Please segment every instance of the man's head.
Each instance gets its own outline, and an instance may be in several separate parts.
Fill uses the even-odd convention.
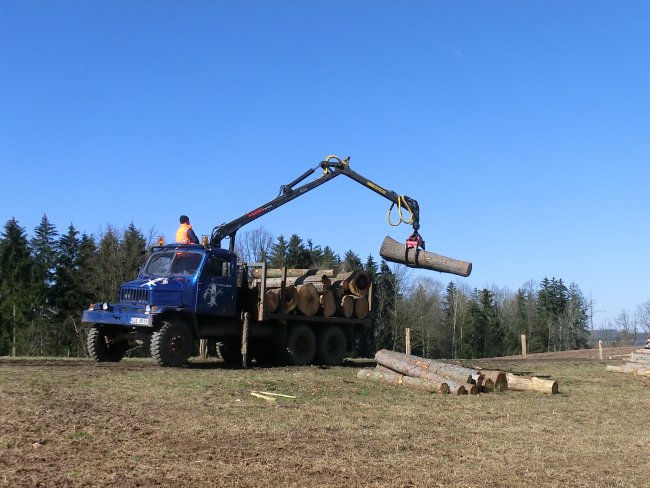
[[[181,215],[179,220],[181,224],[189,224],[189,217],[185,215]]]

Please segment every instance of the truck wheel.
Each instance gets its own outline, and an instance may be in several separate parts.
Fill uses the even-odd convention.
[[[111,339],[110,335],[102,328],[94,325],[89,331],[87,337],[87,348],[89,356],[97,362],[118,362],[123,358],[127,348],[127,344],[125,340]]]
[[[315,336],[311,328],[304,324],[298,324],[293,326],[290,330],[287,341],[287,348],[289,364],[300,366],[310,364],[314,358],[316,350],[316,343]]]
[[[347,343],[346,336],[340,328],[335,326],[328,326],[318,335],[317,354],[318,363],[326,365],[333,366],[341,364],[347,350]]]
[[[187,360],[192,352],[193,342],[192,335],[186,325],[180,321],[165,321],[160,328],[160,329],[154,332],[151,343],[151,353],[152,357],[159,365],[164,366],[178,367],[183,365]]]

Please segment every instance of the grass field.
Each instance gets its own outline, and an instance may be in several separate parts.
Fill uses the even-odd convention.
[[[570,356],[472,361],[472,365],[551,377],[559,382],[560,394],[553,396],[515,391],[461,397],[425,394],[363,382],[355,378],[361,363],[335,368],[302,367],[234,370],[217,363],[193,363],[182,369],[161,369],[148,360],[128,360],[115,364],[96,364],[86,360],[0,359],[0,486],[177,486],[294,487],[329,486],[354,487],[381,486],[404,487],[452,486],[465,487],[569,487],[650,487],[648,460],[650,453],[650,379],[604,371],[604,363],[590,356]],[[268,402],[250,395],[255,389],[297,396]]]

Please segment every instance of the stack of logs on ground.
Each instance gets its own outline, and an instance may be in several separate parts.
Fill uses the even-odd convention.
[[[495,391],[513,390],[518,391],[532,391],[550,394],[558,394],[558,385],[557,381],[534,377],[521,376],[499,371],[473,369],[437,360],[425,359],[420,357],[387,350],[380,350],[374,355],[378,365],[373,369],[363,369],[358,372],[357,377],[363,380],[434,393],[460,395],[473,395]]]
[[[606,369],[610,371],[629,373],[650,377],[650,338],[647,345],[643,348],[629,354],[629,358],[627,358],[622,366],[607,365]]]
[[[337,269],[314,270],[302,269],[287,269],[284,285],[282,276],[283,270],[279,269],[267,269],[266,290],[264,297],[264,308],[266,312],[297,313],[307,316],[320,315],[328,317],[334,316],[364,319],[368,317],[370,309],[370,301],[371,281],[368,273],[362,270],[344,273],[339,273]],[[253,276],[258,283],[261,279],[261,270],[255,269]]]

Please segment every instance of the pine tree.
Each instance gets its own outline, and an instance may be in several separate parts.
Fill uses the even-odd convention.
[[[276,268],[281,268],[286,266],[287,258],[287,244],[286,240],[282,234],[277,239],[276,243],[272,245],[271,250],[269,257],[270,262],[270,266]]]
[[[372,281],[374,278],[378,273],[379,271],[379,268],[372,255],[373,254],[369,254],[365,264],[363,268],[369,275]]]
[[[341,271],[346,272],[354,271],[363,269],[361,261],[358,255],[352,250],[348,250],[345,254],[342,262],[341,263]]]
[[[374,326],[374,340],[376,349],[392,349],[394,342],[394,331],[391,325],[391,319],[394,314],[397,296],[395,277],[385,260],[382,259],[377,277],[375,281],[375,289]]]
[[[286,263],[285,266],[292,268],[296,268],[305,269],[310,267],[311,263],[311,253],[307,247],[306,248],[302,240],[297,234],[293,234],[290,238],[287,245]]]
[[[130,281],[136,278],[140,269],[144,263],[144,259],[146,251],[146,242],[142,233],[132,222],[124,232],[123,240],[120,247],[122,258],[122,282]]]
[[[12,351],[14,332],[14,310],[15,312],[16,346],[19,355],[30,349],[29,330],[33,316],[33,298],[30,287],[32,275],[33,262],[31,257],[29,244],[24,230],[13,217],[5,224],[4,231],[0,239],[0,275],[2,279],[0,283],[0,355],[8,355]]]

